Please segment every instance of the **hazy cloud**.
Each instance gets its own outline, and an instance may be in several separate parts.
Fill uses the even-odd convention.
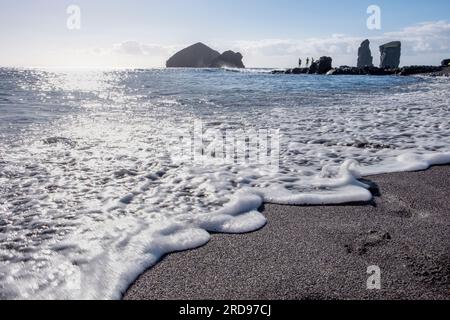
[[[327,37],[321,37],[301,39],[272,39],[231,41],[222,41],[218,39],[205,43],[216,49],[224,51],[229,49],[241,52],[244,56],[244,63],[249,67],[274,67],[278,68],[295,66],[299,58],[313,57],[317,59],[321,56],[326,55],[333,57],[333,65],[356,65],[357,51],[360,44],[366,37],[371,41],[371,47],[375,65],[379,63],[379,53],[378,46],[389,41],[398,40],[402,41],[402,64],[438,64],[443,58],[449,58],[450,50],[450,23],[446,21],[429,21],[406,27],[398,31],[392,32],[379,33],[375,36],[357,36],[341,34],[334,34]],[[172,46],[140,42],[133,40],[129,40],[111,45],[108,47],[51,49],[32,56],[35,65],[88,66],[135,67],[163,67],[167,59],[174,53],[190,43],[184,43]],[[30,58],[26,55],[16,55],[11,64],[20,65],[26,65]]]
[[[406,45],[407,53],[420,53],[424,52],[445,53],[449,53],[450,45],[450,23],[446,21],[437,21],[435,22],[426,22],[418,24],[414,26],[408,27],[399,32],[392,32],[386,33],[386,36],[390,38],[397,38],[402,40]]]
[[[164,46],[160,45],[152,44],[144,44],[137,41],[127,41],[114,45],[114,51],[120,54],[142,56],[165,56],[169,55],[172,51],[173,47]]]
[[[335,34],[329,37],[311,38],[301,40],[293,39],[266,39],[258,41],[238,41],[233,43],[234,47],[242,52],[248,61],[255,61],[256,65],[261,64],[265,64],[269,61],[274,61],[279,63],[275,66],[285,66],[286,63],[292,65],[298,57],[317,57],[325,55],[333,56],[337,64],[355,64],[358,47],[365,37],[358,37],[341,34]],[[427,59],[424,55],[425,52],[430,59],[437,59],[443,54],[448,54],[450,50],[450,23],[446,21],[435,21],[433,22],[426,22],[405,28],[396,32],[388,32],[378,36],[370,37],[372,53],[375,58],[375,62],[377,62],[378,52],[378,46],[389,41],[398,40],[402,41],[403,61],[413,63],[422,61],[425,64],[435,64],[439,61],[424,61]]]

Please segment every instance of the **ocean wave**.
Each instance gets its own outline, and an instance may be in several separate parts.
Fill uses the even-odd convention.
[[[230,72],[245,73],[257,73],[268,74],[272,73],[275,69],[267,68],[243,68],[245,69],[239,68],[233,68],[225,67],[220,69]]]

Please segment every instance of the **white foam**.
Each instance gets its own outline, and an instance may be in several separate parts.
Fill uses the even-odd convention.
[[[408,152],[409,153],[402,154],[398,156],[394,159],[388,159],[376,165],[366,167],[361,169],[362,174],[366,176],[379,174],[386,173],[403,172],[420,171],[428,169],[432,166],[438,165],[442,165],[450,163],[450,153],[441,153],[419,154],[412,153]]]
[[[233,72],[244,73],[258,73],[269,74],[273,72],[274,70],[275,69],[259,68],[247,68],[241,69],[243,68],[237,68],[223,67],[222,70]]]
[[[260,196],[250,191],[239,191],[225,207],[212,214],[202,217],[197,221],[198,225],[206,230],[213,232],[232,233],[244,233],[254,231],[262,227],[266,224],[266,219],[260,212],[256,211],[263,203],[263,198]]]

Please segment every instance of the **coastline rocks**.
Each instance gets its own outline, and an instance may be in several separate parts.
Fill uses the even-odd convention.
[[[403,76],[417,75],[421,74],[428,75],[433,75],[437,76],[442,75],[448,75],[450,72],[450,68],[446,68],[441,66],[408,66],[400,68],[389,68],[367,67],[360,68],[356,67],[344,66],[339,66],[341,67],[330,69],[325,75],[361,75],[384,76],[394,75]],[[311,68],[298,68],[283,70],[276,70],[271,73],[274,74],[318,74],[318,66],[316,66],[315,71],[311,73]]]
[[[312,63],[308,71],[308,74],[325,74],[332,69],[332,59],[333,58],[324,56],[319,59],[319,60]]]
[[[292,74],[292,72],[290,73],[287,72],[290,71],[294,70],[295,69],[290,69],[284,70],[278,69],[280,70],[274,70],[269,73],[276,75],[285,74]]]
[[[238,68],[245,68],[245,67],[242,61],[243,57],[240,53],[235,53],[232,51],[227,51],[222,54],[199,42],[180,51],[173,55],[166,63],[166,67],[171,68],[219,68],[223,67]]]
[[[210,66],[212,68],[221,68],[225,67],[236,68],[241,68],[241,69],[245,68],[245,67],[242,61],[243,57],[242,54],[233,52],[234,51],[226,51],[212,62]]]
[[[284,70],[278,70],[272,71],[272,74],[325,74],[331,70],[332,68],[332,59],[333,58],[324,56],[319,59],[320,60],[313,62],[309,68],[296,68]]]
[[[371,54],[370,46],[370,42],[367,38],[366,40],[362,42],[358,50],[358,56],[357,67],[361,68],[366,67],[373,67],[373,58]]]
[[[373,66],[373,58],[371,54],[369,40],[364,40],[361,45],[358,51],[358,67],[342,66],[336,68],[332,68],[332,58],[324,56],[317,61],[313,62],[309,68],[296,68],[284,70],[278,70],[272,71],[272,74],[321,74],[332,75],[360,75],[383,76],[397,75],[402,76],[417,75],[421,74],[431,76],[439,76],[444,75],[448,76],[450,73],[450,59],[446,59],[441,62],[442,66],[407,66],[399,68],[401,53],[401,41],[390,42],[380,46],[381,58],[381,67],[377,67]]]
[[[308,70],[308,74],[316,74],[318,71],[318,62],[315,62],[311,63],[311,64]]]
[[[294,69],[281,70],[277,70],[272,73],[276,74],[307,74],[309,70],[309,68],[292,68]]]
[[[332,68],[332,59],[333,58],[324,56],[320,58],[318,62],[315,62],[316,65],[317,63],[317,68],[316,73],[319,74],[325,74],[331,70]]]
[[[356,67],[343,66],[330,70],[326,75],[372,75],[376,76],[397,75],[405,76],[421,74],[428,74],[440,72],[444,69],[442,67],[430,66],[410,66],[399,68],[388,68],[366,67],[360,68]]]
[[[399,41],[394,41],[380,46],[381,59],[380,68],[386,69],[387,68],[398,68],[400,64],[401,50],[401,42]]]
[[[447,67],[450,66],[450,59],[446,59],[441,62],[441,66]]]
[[[406,76],[408,75],[423,74],[434,73],[439,72],[443,70],[443,68],[439,66],[409,66],[405,67],[402,67],[398,73],[400,75]]]
[[[381,76],[392,75],[396,74],[396,70],[394,69],[385,69],[374,67],[364,67],[362,68],[345,66],[341,66],[341,67],[330,70],[327,74],[328,75],[374,75]]]

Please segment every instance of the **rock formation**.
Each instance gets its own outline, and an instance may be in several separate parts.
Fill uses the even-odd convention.
[[[297,74],[295,75],[302,74],[308,74],[309,70],[309,68],[292,68],[294,69],[279,70],[275,70],[270,73],[275,74]]]
[[[245,68],[245,67],[242,61],[243,57],[240,53],[235,53],[232,51],[227,51],[222,54],[201,43],[197,43],[178,52],[169,59],[166,64],[166,67],[171,68],[219,68],[223,67],[240,68]]]
[[[242,61],[243,57],[240,53],[236,53],[232,51],[226,51],[221,55],[214,60],[211,64],[210,67],[215,68],[221,68],[225,67],[236,68],[245,68],[245,67]]]
[[[362,68],[346,66],[340,66],[342,67],[335,68],[331,70],[326,74],[329,75],[378,75],[376,76],[394,75],[395,73],[395,69],[383,69],[375,67],[362,67]]]
[[[358,50],[358,57],[357,66],[358,68],[369,67],[373,67],[373,58],[371,54],[370,45],[370,41],[366,39],[366,40],[362,42]]]
[[[318,64],[317,71],[318,74],[325,74],[332,69],[332,59],[333,58],[324,56],[325,57],[321,57],[317,63]]]
[[[166,66],[175,68],[180,67],[205,68],[210,66],[213,61],[220,56],[220,53],[210,48],[202,43],[197,43],[180,51],[174,55],[167,61]]]
[[[372,75],[376,76],[397,75],[405,76],[421,74],[430,74],[434,73],[441,72],[444,68],[440,66],[408,66],[400,68],[389,68],[365,67],[362,68],[345,66],[341,66],[341,67],[330,70],[326,75]]]
[[[399,72],[396,73],[399,75],[407,76],[409,75],[426,74],[430,74],[439,72],[443,70],[443,67],[439,66],[408,66],[400,68]]]
[[[271,74],[316,74],[339,75],[362,75],[385,76],[391,75],[406,76],[419,74],[433,76],[450,76],[450,59],[446,59],[441,62],[441,66],[409,66],[399,67],[401,54],[401,42],[397,41],[391,42],[380,46],[381,58],[381,67],[377,67],[373,66],[373,58],[370,49],[370,41],[366,40],[362,42],[358,52],[358,67],[341,66],[336,68],[332,68],[332,58],[324,56],[317,61],[313,62],[309,68],[296,68],[284,70],[274,70]]]
[[[381,59],[380,68],[398,68],[400,64],[401,50],[401,42],[397,41],[394,41],[380,46]]]
[[[318,70],[318,61],[311,63],[310,67],[309,68],[307,73],[310,74],[316,74]]]
[[[333,58],[324,56],[319,59],[319,60],[312,63],[308,71],[309,74],[325,74],[332,69],[332,59]]]
[[[446,66],[444,67],[450,66],[450,59],[446,59],[441,62],[441,66]]]

